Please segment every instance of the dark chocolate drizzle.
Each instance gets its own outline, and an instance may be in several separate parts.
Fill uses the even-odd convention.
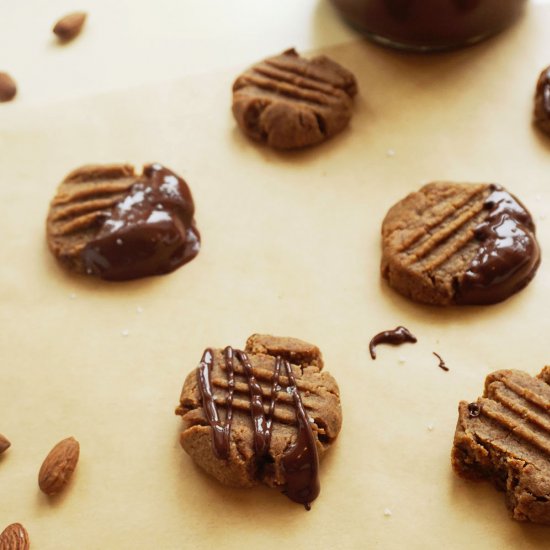
[[[108,280],[126,280],[167,273],[172,271],[191,260],[198,254],[200,247],[200,235],[194,223],[194,205],[190,191],[185,181],[167,168],[155,163],[144,167],[143,176],[131,187],[127,196],[117,204],[112,213],[106,213],[107,217],[94,240],[87,243],[81,254],[87,272]]]
[[[468,408],[469,416],[473,418],[479,416],[481,411],[479,404],[475,403],[470,403],[469,405],[468,403]]]
[[[484,208],[488,211],[487,216],[475,229],[475,237],[480,243],[479,249],[458,285],[456,300],[458,304],[490,304],[499,302],[525,287],[533,278],[540,263],[540,250],[535,235],[535,226],[530,214],[518,199],[497,185],[491,185],[491,192],[484,204]]]
[[[234,357],[241,363],[248,384],[250,396],[250,407],[254,436],[254,447],[256,458],[260,462],[269,456],[273,424],[273,420],[278,391],[286,391],[292,395],[296,413],[297,427],[296,440],[284,454],[280,462],[285,472],[286,482],[283,492],[290,499],[305,506],[309,511],[311,502],[318,496],[320,489],[318,472],[319,462],[315,438],[297,386],[295,377],[289,362],[277,356],[271,381],[271,388],[267,416],[265,412],[262,389],[254,375],[254,371],[247,354],[239,349],[235,351],[229,346],[224,349],[225,366],[228,378],[228,388],[225,408],[226,412],[225,421],[221,420],[215,401],[214,391],[211,380],[211,373],[214,359],[212,350],[208,347],[203,354],[198,370],[198,381],[204,409],[207,420],[212,429],[212,441],[215,454],[219,459],[226,460],[230,457],[230,437],[233,414],[232,406],[235,383],[235,372]],[[286,389],[280,386],[281,367],[285,369],[288,382]]]
[[[438,358],[439,362],[438,367],[445,371],[449,371],[450,370],[448,366],[446,365],[444,360],[443,359],[438,353],[434,352],[432,352],[434,356],[435,356]]]
[[[406,342],[414,343],[418,342],[416,338],[407,328],[399,325],[396,329],[382,332],[375,335],[371,340],[369,344],[369,349],[372,360],[376,359],[375,347],[380,344],[399,345]]]

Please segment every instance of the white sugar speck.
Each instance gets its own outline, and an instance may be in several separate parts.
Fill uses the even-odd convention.
[[[392,513],[390,509],[389,508],[385,508],[383,513],[385,517],[391,517],[392,515]]]
[[[396,154],[395,150],[391,148],[386,151],[386,156],[389,157],[394,157]]]
[[[137,306],[136,311],[137,313],[141,313],[143,312],[143,308],[141,306]]]
[[[119,245],[119,246],[123,244],[123,240],[121,238],[117,238],[116,240],[116,244]]]
[[[127,337],[129,334],[129,330],[127,329],[123,329],[121,332],[122,336]]]
[[[86,271],[87,274],[90,275],[92,274],[92,270],[91,268],[87,268]]]
[[[433,424],[429,424],[427,427],[428,431],[430,431],[430,432],[434,430],[434,426]]]
[[[76,299],[77,295],[74,293],[70,293],[69,296],[70,299]]]
[[[404,357],[403,356],[399,356],[398,359],[398,363],[400,364],[404,364],[406,361]]]

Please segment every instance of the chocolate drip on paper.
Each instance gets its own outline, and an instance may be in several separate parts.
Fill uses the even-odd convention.
[[[376,359],[376,354],[375,347],[380,344],[399,345],[406,342],[414,343],[418,342],[416,338],[407,328],[399,325],[396,329],[382,332],[375,335],[371,340],[369,344],[369,349],[372,360]]]
[[[262,387],[257,380],[248,356],[244,351],[235,350],[229,346],[224,349],[224,358],[228,381],[225,422],[222,422],[217,408],[211,378],[211,373],[214,359],[212,350],[208,347],[203,354],[198,370],[198,382],[207,421],[212,428],[212,441],[215,454],[219,459],[228,460],[230,452],[230,437],[233,414],[233,394],[235,386],[235,376],[234,357],[240,362],[249,387],[250,409],[254,435],[254,448],[257,460],[261,461],[269,455],[273,425],[273,420],[278,391],[282,389],[279,384],[281,368],[285,369],[288,380],[286,391],[292,395],[296,415],[297,429],[296,440],[283,455],[281,460],[287,482],[283,492],[291,500],[305,505],[306,509],[310,510],[310,503],[318,496],[320,489],[318,472],[319,462],[315,438],[297,386],[295,377],[289,362],[277,356],[272,377],[267,416],[265,412]]]
[[[540,263],[540,250],[535,237],[535,226],[531,216],[525,207],[512,195],[497,185],[491,185],[491,192],[483,205],[488,212],[486,218],[475,228],[475,238],[481,243],[477,252],[459,284],[457,298],[458,304],[490,304],[499,302],[525,287],[533,278]]]
[[[438,353],[434,352],[432,352],[433,354],[439,361],[438,367],[445,371],[449,371],[450,370],[448,366],[446,365],[444,360]]]

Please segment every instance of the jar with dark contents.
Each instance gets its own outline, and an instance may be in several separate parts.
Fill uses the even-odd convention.
[[[429,51],[449,49],[472,44],[499,32],[509,26],[520,17],[528,0],[331,0],[342,15],[351,25],[379,43],[399,48],[418,51]]]

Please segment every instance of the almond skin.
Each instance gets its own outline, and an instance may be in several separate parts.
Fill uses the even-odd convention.
[[[53,30],[54,34],[56,34],[61,41],[68,41],[74,39],[81,31],[87,17],[86,12],[74,12],[63,17],[54,25]]]
[[[9,74],[5,72],[0,72],[0,102],[6,102],[12,100],[15,96],[17,92],[17,87],[15,82]]]
[[[80,445],[72,436],[59,442],[50,452],[45,459],[39,471],[38,481],[40,489],[47,495],[53,495],[62,491],[69,481],[76,467],[79,457]]]
[[[11,445],[10,441],[4,436],[1,433],[0,435],[0,454],[1,454],[8,449]]]
[[[4,529],[4,530],[0,535],[0,550],[29,550],[30,546],[29,536],[25,528],[20,523],[13,523]]]

